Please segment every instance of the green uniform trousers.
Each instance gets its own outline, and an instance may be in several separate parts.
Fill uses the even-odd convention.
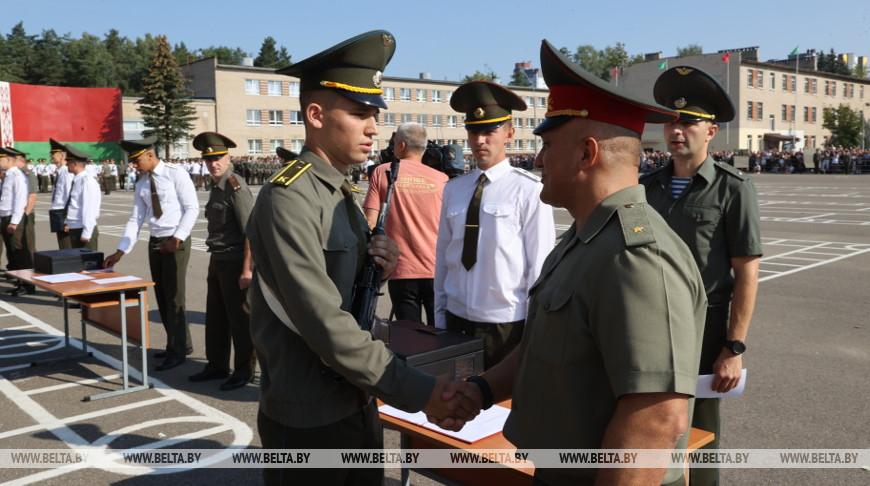
[[[446,330],[462,333],[468,336],[482,339],[484,343],[484,368],[488,370],[506,357],[514,348],[520,344],[524,328],[524,320],[506,323],[483,323],[468,320],[457,316],[448,311],[446,315]]]
[[[87,243],[81,241],[81,236],[83,232],[83,228],[72,229],[71,228],[67,234],[70,242],[71,248],[85,248],[94,251],[98,251],[98,242],[99,232],[97,227],[95,227],[91,237]]]
[[[0,231],[2,235],[7,255],[7,269],[12,270],[29,269],[34,267],[33,260],[33,247],[31,244],[34,238],[30,235],[32,225],[27,221],[32,219],[32,216],[24,214],[15,231],[11,234],[6,231],[11,221],[11,216],[7,216],[0,218]],[[32,284],[21,283],[25,289],[31,290],[35,288]]]
[[[205,340],[207,364],[205,370],[217,373],[228,372],[229,368],[231,345],[235,352],[233,377],[243,379],[251,377],[254,372],[256,360],[250,332],[250,319],[248,295],[248,289],[240,289],[238,280],[244,265],[244,253],[225,254],[212,252],[208,266]]]
[[[186,348],[192,346],[185,306],[186,278],[186,271],[189,260],[191,242],[189,237],[181,243],[175,253],[164,254],[155,248],[172,237],[151,237],[149,241],[149,261],[152,279],[155,283],[155,293],[160,315],[167,337],[167,343],[166,347],[167,357],[186,358]]]

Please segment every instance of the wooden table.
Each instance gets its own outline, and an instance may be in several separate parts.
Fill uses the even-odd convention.
[[[400,448],[405,449],[452,449],[473,452],[477,450],[498,450],[516,451],[516,447],[505,438],[501,432],[473,443],[464,442],[397,418],[381,413],[380,418],[385,427],[398,431],[400,435]],[[498,468],[491,467],[478,469],[468,468],[436,469],[413,469],[417,472],[436,481],[469,485],[486,485],[495,484],[508,486],[515,485],[530,486],[533,482],[534,468],[506,464]],[[711,442],[714,438],[714,433],[691,428],[687,449],[693,451]],[[401,475],[402,484],[409,485],[409,468],[402,468]],[[507,408],[511,408],[511,401],[507,400],[498,404]],[[685,478],[688,483],[688,464]]]
[[[17,279],[34,285],[62,299],[64,311],[64,333],[65,337],[64,356],[50,359],[33,362],[32,366],[91,356],[87,345],[86,324],[94,325],[121,337],[123,389],[87,397],[86,401],[96,400],[133,392],[154,387],[148,383],[147,357],[148,337],[148,317],[147,287],[153,286],[154,282],[142,279],[104,284],[96,283],[101,280],[127,276],[116,272],[95,273],[90,275],[94,279],[60,283],[49,283],[35,278],[47,275],[36,272],[32,269],[7,271],[6,274]],[[70,355],[69,318],[69,307],[68,300],[81,304],[82,340],[81,352]],[[142,383],[138,386],[129,386],[129,370],[127,345],[128,341],[141,345]],[[139,326],[131,326],[128,331],[128,324],[138,322]]]

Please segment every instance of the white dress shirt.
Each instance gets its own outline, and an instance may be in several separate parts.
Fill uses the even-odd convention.
[[[96,226],[101,206],[101,191],[99,185],[95,179],[87,174],[87,170],[74,175],[70,196],[70,202],[65,223],[70,229],[83,228],[81,237],[90,239]]]
[[[69,173],[67,166],[63,166],[57,170],[57,174],[50,207],[50,210],[63,209],[69,196],[71,187],[73,182],[73,174]]]
[[[29,192],[25,174],[17,167],[10,167],[6,172],[3,184],[2,195],[0,195],[0,217],[11,216],[10,224],[18,225],[23,217],[27,202]]]
[[[142,225],[147,217],[151,237],[164,237],[173,236],[184,242],[189,235],[199,214],[199,204],[193,183],[188,175],[179,166],[166,164],[161,159],[153,171],[153,177],[157,186],[157,193],[163,215],[159,219],[154,217],[151,198],[151,183],[147,173],[139,174],[141,181],[135,186],[134,205],[132,213],[126,225],[124,235],[117,248],[127,254],[132,250]]]
[[[511,167],[506,159],[484,172],[478,169],[448,182],[445,187],[436,250],[436,267],[434,284],[435,302],[435,326],[445,329],[447,310],[459,317],[478,322],[504,323],[525,319],[527,312],[528,291],[537,278],[545,258],[554,247],[555,233],[552,207],[541,202],[539,196],[543,185],[537,177],[523,170]],[[466,213],[481,173],[485,173],[488,181],[484,186],[480,207],[478,251],[477,261],[470,271],[466,270],[461,261],[464,242]]]

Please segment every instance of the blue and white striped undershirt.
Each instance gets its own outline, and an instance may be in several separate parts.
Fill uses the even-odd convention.
[[[688,185],[691,179],[690,177],[685,178],[673,176],[671,181],[672,191],[672,196],[674,199],[678,199],[682,192]]]

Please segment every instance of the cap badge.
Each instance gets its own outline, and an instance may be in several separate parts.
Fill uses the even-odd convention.
[[[206,154],[211,153],[213,152],[213,148],[211,147],[207,147],[205,151]]]
[[[382,72],[380,71],[376,71],[372,78],[373,84],[376,88],[381,88],[382,80]]]
[[[584,109],[583,109],[579,111],[579,116],[582,117],[587,117],[589,114],[588,110]]]
[[[680,74],[683,75],[687,75],[693,72],[695,70],[694,69],[686,67],[679,67],[674,69]]]
[[[479,107],[474,110],[473,115],[478,119],[483,118],[485,115],[485,110],[481,107]]]
[[[674,101],[674,105],[677,109],[681,109],[685,107],[687,105],[687,101],[685,98],[681,97],[679,98],[678,98]]]
[[[395,41],[392,35],[388,34],[384,33],[386,34],[382,34],[382,42],[385,47],[388,47],[394,44]]]

